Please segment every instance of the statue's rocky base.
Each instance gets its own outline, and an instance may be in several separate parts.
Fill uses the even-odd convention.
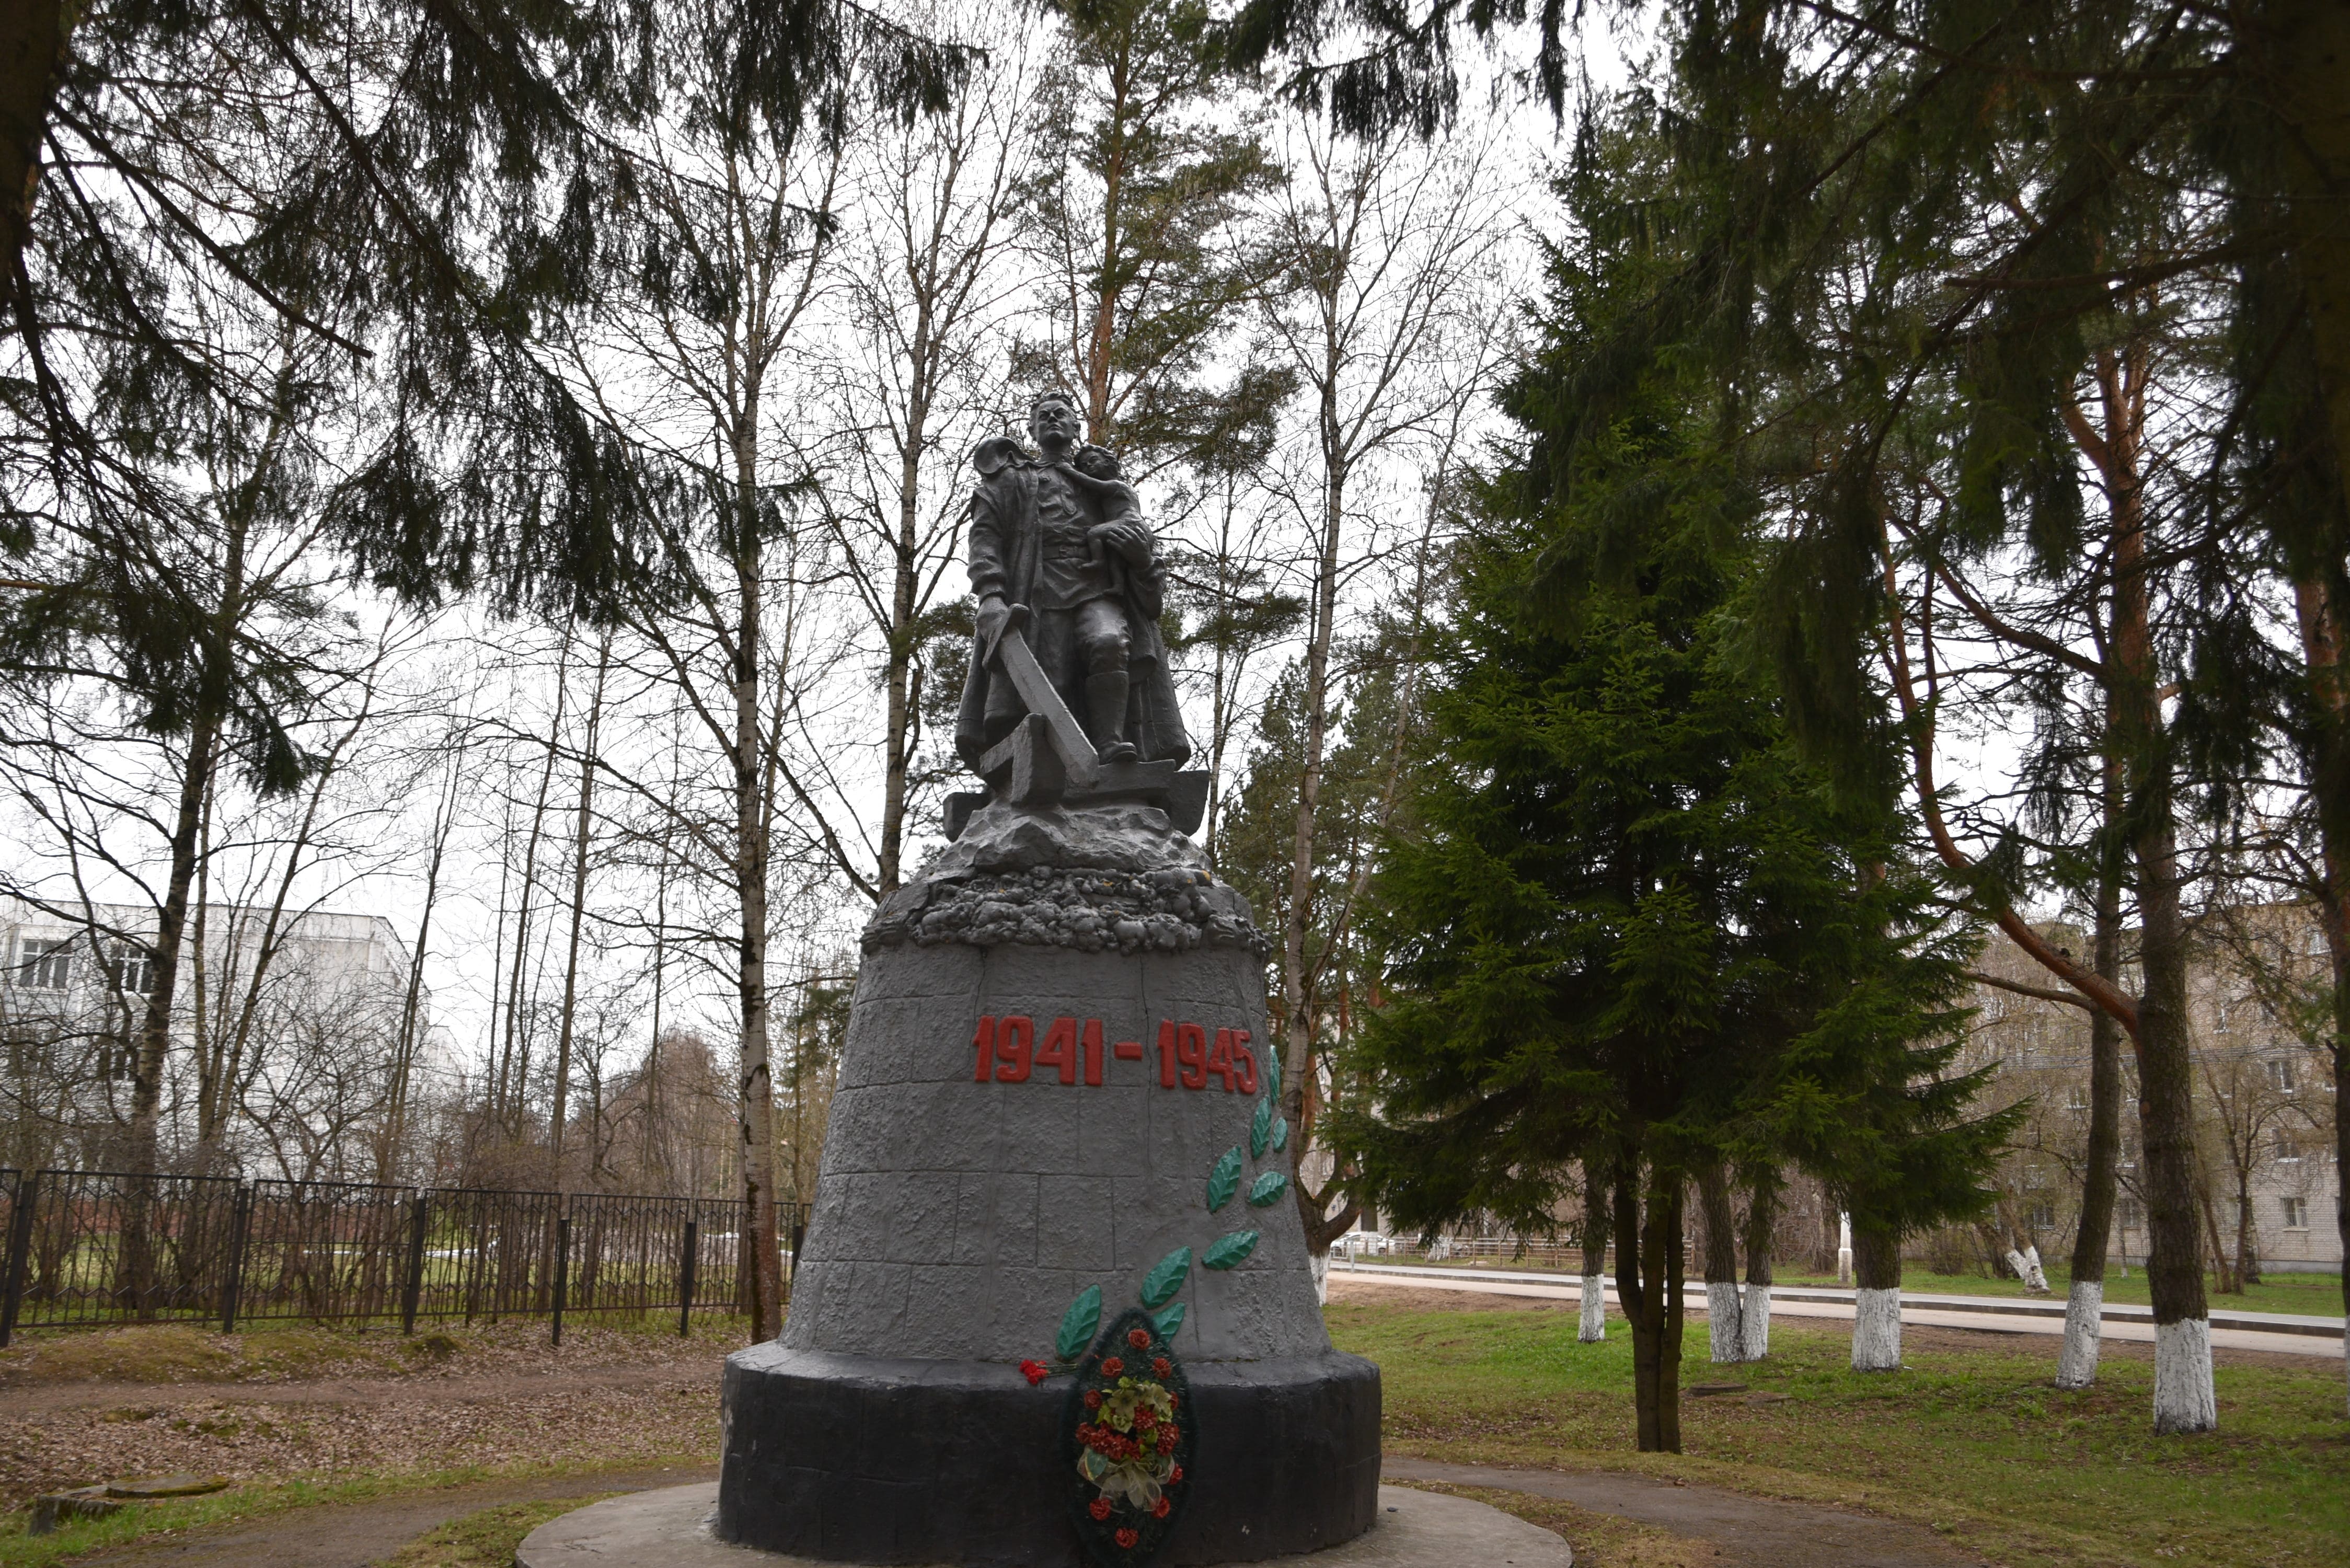
[[[1070,1518],[1071,1481],[1059,1441],[1066,1380],[1031,1387],[1014,1367],[983,1363],[907,1360],[798,1351],[773,1343],[731,1356],[724,1378],[726,1426],[716,1534],[741,1544],[829,1561],[868,1563],[1022,1564],[1022,1568],[1076,1568],[1084,1562]],[[1193,1498],[1158,1562],[1170,1564],[1242,1563],[1315,1551],[1352,1539],[1371,1526],[1378,1511],[1380,1394],[1376,1366],[1332,1350],[1317,1355],[1244,1363],[1192,1364],[1189,1381],[1198,1435]]]

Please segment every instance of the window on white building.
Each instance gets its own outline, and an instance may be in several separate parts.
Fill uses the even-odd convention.
[[[2275,1091],[2289,1094],[2294,1092],[2296,1086],[2293,1061],[2289,1058],[2271,1058],[2265,1064],[2270,1085]]]
[[[2303,1230],[2307,1228],[2307,1204],[2302,1198],[2287,1196],[2281,1199],[2284,1228],[2288,1230]]]
[[[106,961],[109,985],[116,991],[145,995],[153,990],[155,982],[155,965],[151,950],[141,946],[124,943],[115,945]]]
[[[2301,1158],[2299,1144],[2295,1135],[2290,1130],[2280,1128],[2274,1134],[2274,1158],[2278,1163],[2298,1163]]]
[[[71,973],[71,940],[68,939],[52,940],[28,940],[23,943],[17,971],[17,983],[28,989],[62,992],[68,988]]]
[[[2032,1228],[2038,1231],[2054,1230],[2057,1223],[2054,1207],[2052,1203],[2041,1202],[2032,1206],[2029,1222]]]

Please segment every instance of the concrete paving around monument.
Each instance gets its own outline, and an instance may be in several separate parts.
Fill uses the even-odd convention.
[[[525,1540],[515,1554],[516,1568],[581,1568],[589,1563],[626,1563],[634,1568],[815,1568],[818,1561],[730,1544],[717,1540],[709,1526],[718,1500],[714,1482],[635,1494],[591,1505],[540,1526]],[[1305,1555],[1265,1560],[1268,1566],[1307,1564],[1320,1568],[1572,1568],[1573,1551],[1560,1536],[1471,1500],[1384,1486],[1378,1491],[1379,1511],[1372,1530],[1347,1542]]]

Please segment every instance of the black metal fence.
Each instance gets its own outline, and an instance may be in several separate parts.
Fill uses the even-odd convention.
[[[64,1328],[162,1321],[209,1323],[227,1331],[254,1319],[329,1323],[397,1318],[411,1333],[417,1322],[546,1316],[558,1339],[565,1316],[677,1314],[680,1334],[689,1333],[693,1315],[746,1311],[750,1275],[743,1200],[657,1196],[513,1191],[53,1170],[0,1172],[0,1346],[19,1328]],[[775,1204],[775,1231],[786,1288],[805,1216],[802,1205]]]

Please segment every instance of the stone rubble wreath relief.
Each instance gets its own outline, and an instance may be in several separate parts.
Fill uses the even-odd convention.
[[[1194,1253],[1188,1244],[1164,1256],[1143,1277],[1139,1307],[1126,1309],[1097,1340],[1104,1304],[1101,1286],[1088,1285],[1066,1308],[1055,1336],[1055,1366],[1025,1359],[1019,1368],[1033,1386],[1059,1372],[1075,1378],[1065,1409],[1062,1447],[1070,1467],[1075,1524],[1087,1556],[1105,1568],[1138,1568],[1154,1556],[1172,1529],[1186,1499],[1195,1438],[1184,1374],[1170,1344],[1186,1317],[1187,1304],[1176,1299],[1190,1277]],[[1088,1019],[1081,1037],[1073,1019],[1058,1019],[1032,1057],[1025,1047],[1031,1019],[983,1018],[973,1047],[980,1053],[976,1079],[1002,1081],[1024,1082],[1035,1066],[1058,1066],[1064,1085],[1076,1082],[1077,1055],[1068,1042],[1083,1047],[1087,1084],[1099,1085],[1100,1022]],[[1246,1031],[1218,1030],[1211,1054],[1198,1025],[1161,1023],[1161,1086],[1198,1088],[1220,1074],[1228,1090],[1254,1093],[1258,1077]],[[1253,1108],[1247,1139],[1221,1154],[1206,1177],[1205,1210],[1219,1213],[1237,1196],[1246,1163],[1285,1149],[1290,1128],[1274,1108],[1274,1085],[1269,1083]],[[1201,1268],[1220,1272],[1234,1269],[1253,1253],[1262,1232],[1240,1228],[1215,1238],[1198,1259]],[[1264,1169],[1248,1185],[1245,1205],[1263,1209],[1282,1199],[1289,1179],[1280,1170]],[[1139,1042],[1116,1046],[1120,1059],[1140,1059]],[[1003,1054],[1007,1035],[1016,1043],[1013,1054]]]

